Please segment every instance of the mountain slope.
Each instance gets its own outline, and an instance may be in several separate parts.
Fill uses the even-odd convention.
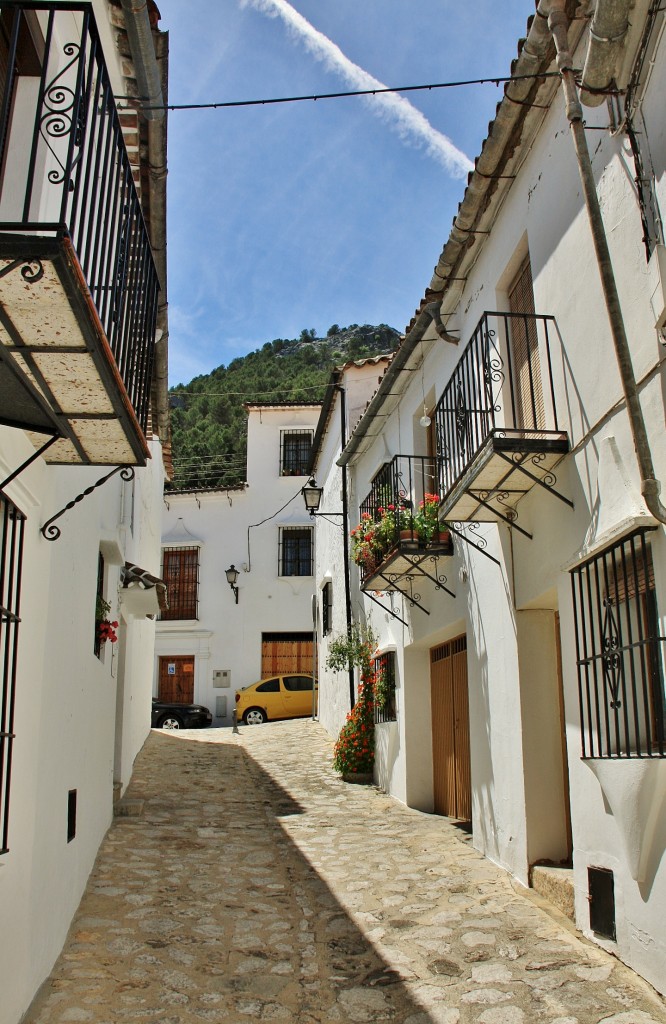
[[[170,486],[171,490],[233,486],[245,481],[245,466],[247,419],[243,406],[243,402],[317,402],[322,400],[326,384],[334,366],[352,360],[394,351],[401,337],[396,330],[384,324],[377,326],[355,324],[343,329],[333,324],[325,338],[316,338],[314,330],[304,330],[298,339],[277,339],[250,353],[193,380],[187,385],[178,385],[170,390],[174,479]]]

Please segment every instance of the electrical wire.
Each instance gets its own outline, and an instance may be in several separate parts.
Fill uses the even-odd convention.
[[[463,87],[475,85],[492,84],[498,87],[501,83],[514,81],[543,79],[551,77],[559,77],[559,71],[510,76],[498,76],[428,84],[378,88],[340,92],[245,100],[182,104],[166,104],[151,106],[142,106],[143,110],[167,110],[171,111],[213,109],[258,106],[344,98],[358,96],[374,96],[389,93],[399,93]],[[116,100],[142,99],[141,97],[117,96]],[[135,107],[119,105],[118,110],[129,110]]]
[[[265,524],[273,519],[283,511],[301,494],[302,488],[299,488],[297,491],[283,506],[270,516],[255,524],[250,524],[247,529],[248,572],[251,571],[250,538],[250,530]]]
[[[176,386],[169,391],[169,399],[180,396],[189,397],[243,397],[255,398],[259,396],[274,395],[278,393],[295,394],[306,391],[323,391],[327,386],[326,382],[316,385],[299,386],[292,388],[284,388],[279,386],[269,391],[238,392],[228,391],[217,392],[190,390],[186,387]],[[374,374],[355,378],[355,383],[374,378]],[[372,359],[381,357],[367,356],[360,359]],[[387,357],[395,353],[386,353]],[[322,404],[316,402],[312,404]]]

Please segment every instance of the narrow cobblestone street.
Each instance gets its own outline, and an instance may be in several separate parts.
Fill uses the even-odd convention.
[[[133,780],[124,802],[129,815],[116,818],[103,846],[62,956],[27,1019],[28,1023],[158,1021],[162,1024],[239,1024],[248,1020],[314,1022],[396,1021],[402,1024],[600,1024],[653,1024],[666,1021],[666,1005],[625,966],[576,934],[556,912],[549,913],[472,848],[470,838],[445,819],[410,810],[372,788],[345,784],[331,771],[331,742],[318,723],[295,721],[242,729],[239,737],[226,730],[151,734],[137,762]]]

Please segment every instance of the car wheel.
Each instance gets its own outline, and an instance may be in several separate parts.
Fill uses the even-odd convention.
[[[256,707],[245,710],[242,717],[244,723],[248,725],[257,725],[262,724],[267,720],[267,716],[262,709]]]
[[[158,720],[157,727],[166,730],[178,730],[183,728],[183,722],[179,717],[173,714],[167,714]]]

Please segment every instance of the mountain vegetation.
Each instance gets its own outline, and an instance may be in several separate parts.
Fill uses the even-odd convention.
[[[237,486],[246,479],[246,454],[247,416],[243,406],[244,402],[291,402],[314,403],[322,400],[332,369],[345,362],[394,351],[400,336],[396,330],[384,324],[377,326],[353,324],[343,329],[334,323],[323,338],[317,337],[314,329],[304,329],[297,339],[277,339],[250,353],[193,380],[187,385],[180,384],[170,389],[170,395],[174,475],[170,490],[180,490]]]

